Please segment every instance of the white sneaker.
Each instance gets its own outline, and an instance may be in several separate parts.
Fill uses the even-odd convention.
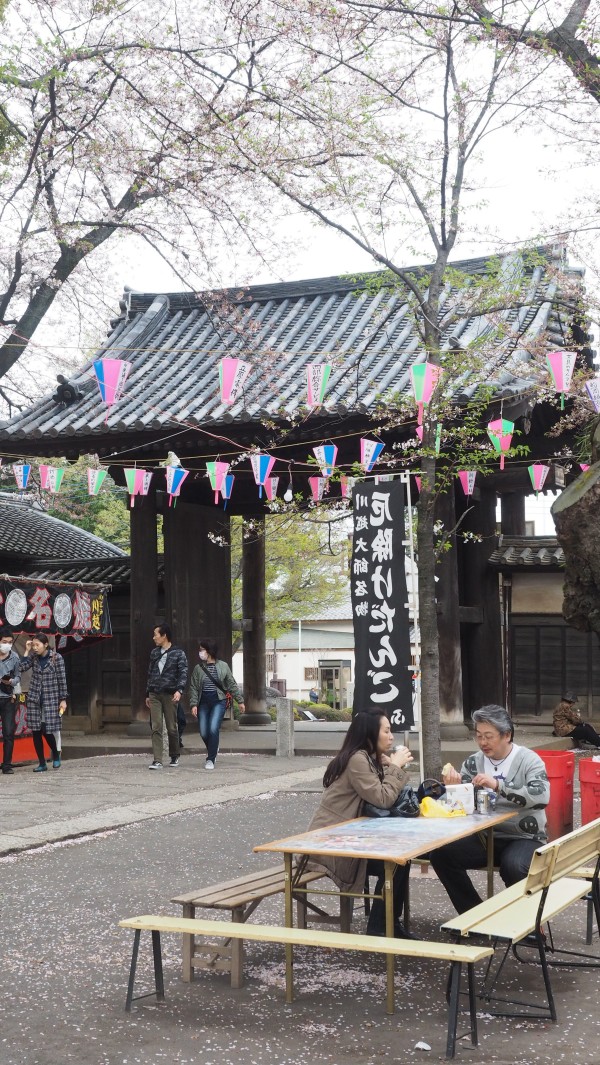
[[[207,770],[214,770],[215,766],[213,761],[209,759],[207,759],[205,763],[204,769]]]
[[[150,764],[148,768],[151,770],[159,770],[163,768],[163,765],[161,761],[155,760]]]

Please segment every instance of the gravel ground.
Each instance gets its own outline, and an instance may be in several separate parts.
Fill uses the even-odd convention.
[[[245,988],[233,991],[226,975],[204,974],[187,986],[180,979],[180,943],[176,937],[164,937],[166,1002],[158,1007],[152,998],[136,1004],[128,1017],[123,1011],[132,935],[116,927],[119,918],[144,913],[173,913],[170,896],[265,865],[265,855],[252,855],[252,845],[289,834],[308,822],[317,802],[316,793],[266,793],[161,817],[90,836],[0,858],[3,946],[0,979],[0,1065],[161,1065],[165,1063],[213,1065],[364,1065],[445,1060],[446,1008],[444,998],[445,970],[432,963],[397,963],[397,1012],[393,1018],[385,1014],[385,968],[383,958],[300,950],[296,951],[296,1003],[285,1006],[283,952],[275,945],[248,944]],[[561,1062],[600,1065],[599,971],[564,969],[553,973],[559,1024],[500,1019],[481,1014],[479,1048],[460,1043],[456,1062],[532,1065]],[[452,914],[448,900],[434,876],[422,877],[417,867],[411,877],[413,932],[434,939],[440,923]],[[565,945],[584,947],[585,907],[573,906],[553,929]],[[512,964],[506,983],[533,998],[538,969]],[[263,902],[254,919],[281,922],[282,899]],[[151,986],[150,946],[143,941],[138,987]],[[414,1049],[420,1039],[432,1047],[430,1052]],[[361,913],[355,927],[365,927]]]

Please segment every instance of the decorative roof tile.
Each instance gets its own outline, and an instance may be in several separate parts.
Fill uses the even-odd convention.
[[[556,539],[552,537],[514,537],[500,536],[498,546],[489,559],[489,564],[499,569],[512,570],[527,568],[561,570],[564,565],[564,554]]]

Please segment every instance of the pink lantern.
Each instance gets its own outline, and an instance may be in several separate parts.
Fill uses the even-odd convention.
[[[65,470],[64,468],[58,468],[43,464],[39,466],[40,476],[40,482],[42,490],[46,490],[52,493],[57,493],[60,489]]]
[[[279,477],[270,477],[266,479],[264,487],[265,487],[265,492],[269,501],[271,501],[276,497],[279,481]]]
[[[262,490],[268,477],[269,477],[276,459],[267,454],[256,453],[249,456],[253,471],[255,482],[259,487],[259,497],[262,497]]]
[[[366,474],[370,473],[373,468],[385,446],[382,442],[367,438],[361,438],[360,445],[361,456],[360,461]]]
[[[581,462],[580,467],[583,472],[585,472],[590,468],[590,464],[582,463]]]
[[[415,430],[419,440],[423,444],[424,429],[423,425],[417,425]]]
[[[421,493],[422,481],[422,477],[418,475],[415,475],[415,480],[419,494]]]
[[[528,471],[531,479],[532,485],[535,491],[536,498],[543,487],[551,467],[543,464],[533,464],[528,467]]]
[[[87,468],[88,495],[93,496],[98,494],[107,474],[107,470]]]
[[[152,471],[135,468],[124,469],[127,488],[131,498],[131,505],[133,508],[136,495],[147,496],[153,475]]]
[[[514,422],[502,418],[489,422],[487,429],[488,434],[495,449],[500,455],[500,469],[504,469],[504,455],[510,448],[514,426]]]
[[[171,506],[173,499],[179,497],[181,488],[190,471],[184,469],[180,466],[170,466],[166,468],[166,485],[169,496],[169,506]]]
[[[340,478],[340,482],[341,498],[348,498],[351,486],[349,482],[354,481],[343,474]]]
[[[330,444],[325,444],[313,448],[313,452],[321,471],[321,475],[325,477],[329,477],[333,474],[338,451],[337,446]]]
[[[576,360],[576,355],[563,351],[548,353],[546,357],[550,372],[556,389],[561,395],[561,409],[564,409],[564,395],[569,391],[570,383]]]
[[[225,404],[230,405],[234,403],[242,389],[251,369],[251,364],[236,358],[224,358],[220,360],[219,369],[221,396],[221,402]]]
[[[411,374],[414,394],[418,410],[418,424],[421,425],[423,421],[424,408],[430,401],[433,393],[443,372],[442,367],[426,362],[411,367]]]
[[[309,408],[321,405],[323,401],[332,368],[332,363],[309,363],[306,368],[307,376],[307,404]]]
[[[93,367],[102,399],[109,409],[106,415],[107,422],[110,408],[122,397],[127,378],[131,370],[132,363],[126,360],[106,358],[101,358],[93,362]]]
[[[214,493],[214,501],[216,505],[219,500],[219,496],[225,479],[229,471],[230,464],[218,461],[210,461],[206,463],[206,468],[210,483]]]
[[[328,483],[328,479],[323,477],[310,477],[309,482],[312,494],[313,500],[316,504],[322,500],[326,484]]]
[[[476,477],[476,471],[465,471],[467,470],[459,472],[458,476],[465,496],[469,497],[473,494]]]

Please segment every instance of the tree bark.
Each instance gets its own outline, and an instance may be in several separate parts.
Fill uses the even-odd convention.
[[[564,551],[565,559],[563,616],[568,624],[583,632],[593,631],[600,637],[600,524],[597,517],[600,512],[600,461],[584,472],[563,491],[551,508],[556,528],[558,541]]]

